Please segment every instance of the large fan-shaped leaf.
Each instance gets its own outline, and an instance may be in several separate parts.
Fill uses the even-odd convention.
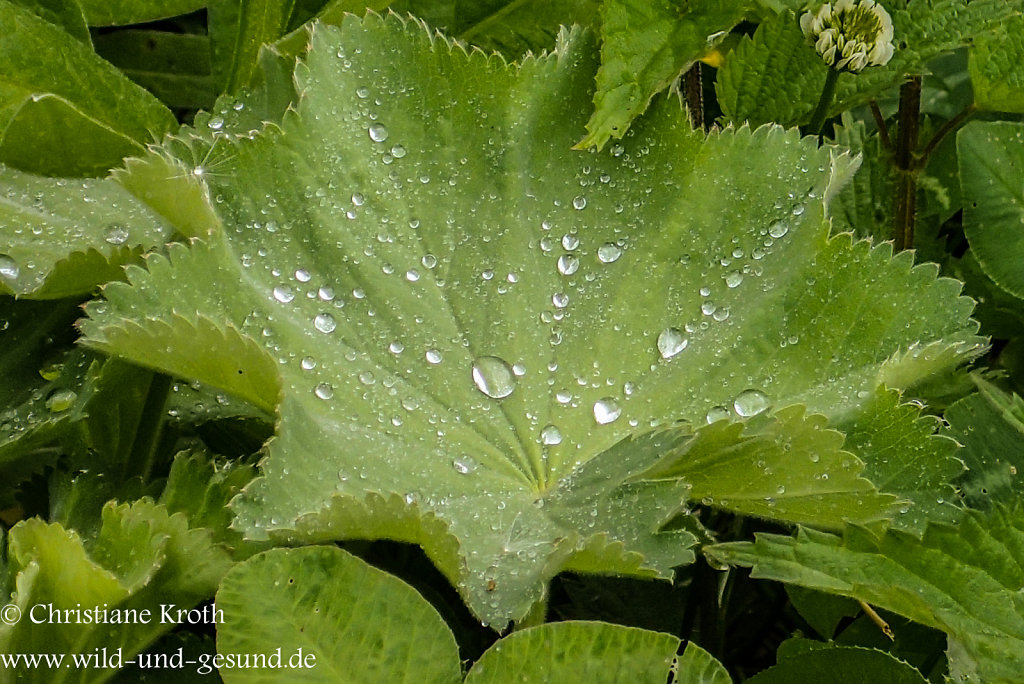
[[[828,234],[823,214],[833,168],[829,152],[778,129],[727,131],[704,140],[669,103],[655,107],[621,146],[604,153],[569,152],[584,123],[596,64],[592,43],[581,32],[565,36],[555,54],[512,69],[496,58],[466,53],[398,18],[347,18],[340,29],[315,30],[309,59],[296,71],[301,101],[279,126],[239,137],[224,128],[212,143],[195,138],[171,144],[187,176],[204,178],[224,230],[128,271],[133,285],[111,284],[83,327],[92,346],[174,374],[193,377],[279,412],[278,430],[259,478],[236,500],[237,524],[253,535],[317,540],[377,535],[421,543],[483,619],[502,622],[525,614],[550,577],[563,567],[659,576],[692,559],[690,532],[658,530],[680,510],[697,480],[716,506],[830,527],[889,514],[891,501],[858,476],[860,464],[819,416],[853,419],[881,381],[899,389],[955,366],[979,345],[957,282],[935,279],[935,268],[911,268],[911,257]],[[690,452],[685,438],[712,419],[755,417],[744,426],[704,426]],[[718,459],[730,460],[717,479],[698,477]],[[769,416],[766,408],[804,404]]]

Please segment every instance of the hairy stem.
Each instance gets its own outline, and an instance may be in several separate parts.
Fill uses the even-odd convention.
[[[918,142],[922,80],[918,75],[910,78],[901,88],[898,118],[898,133],[894,158],[896,169],[895,222],[893,235],[895,251],[901,251],[913,247],[916,213],[917,177],[918,167],[915,152]]]
[[[684,97],[693,129],[704,128],[703,97],[703,88],[700,62],[696,62],[684,75]]]
[[[892,141],[887,126],[876,100],[870,101],[870,109],[879,131],[880,138],[885,149],[891,152],[893,148]]]
[[[818,103],[812,115],[808,128],[809,133],[820,136],[826,117],[828,110],[831,105],[834,98],[837,83],[840,72],[830,67],[828,71],[825,83]]]

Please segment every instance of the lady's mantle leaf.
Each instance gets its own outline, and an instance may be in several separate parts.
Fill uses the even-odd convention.
[[[1015,682],[1024,668],[1024,600],[1020,597],[1024,581],[1024,512],[997,508],[988,513],[968,512],[957,528],[941,525],[931,526],[921,540],[897,531],[877,536],[862,528],[850,527],[843,538],[802,529],[795,537],[760,535],[755,543],[730,543],[707,548],[705,552],[719,561],[752,567],[754,576],[782,581],[860,599],[948,633],[950,640],[950,670],[954,681]],[[975,675],[973,679],[955,679],[961,672]]]
[[[815,413],[834,419],[856,416],[880,381],[899,389],[956,366],[980,344],[959,284],[846,236],[828,239],[823,200],[831,191],[829,152],[778,129],[727,131],[704,140],[670,104],[655,106],[629,137],[604,153],[569,152],[587,113],[597,56],[583,33],[564,34],[556,53],[511,68],[495,57],[466,53],[402,20],[348,17],[340,27],[315,30],[309,55],[296,74],[301,100],[282,122],[259,135],[221,135],[170,143],[188,175],[203,178],[223,229],[128,272],[133,285],[111,284],[83,327],[93,347],[232,392],[280,416],[262,474],[235,502],[236,524],[253,536],[314,540],[382,536],[421,543],[481,618],[502,623],[525,614],[562,567],[668,577],[672,567],[692,560],[693,535],[682,530],[659,532],[690,497],[690,477],[718,506],[838,528],[847,516],[863,521],[886,514],[892,502],[858,477],[860,465]],[[715,424],[698,433],[708,468],[739,444],[720,483],[685,462],[685,439],[710,420],[755,416],[744,429]],[[769,406],[805,405],[769,416]]]

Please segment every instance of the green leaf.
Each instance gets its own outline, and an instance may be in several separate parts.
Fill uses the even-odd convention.
[[[52,24],[5,0],[0,0],[0,34],[5,38],[0,44],[0,161],[25,170],[54,175],[100,175],[119,163],[123,157],[143,151],[145,145],[177,125],[172,114],[152,96],[93,53],[92,49]]]
[[[846,598],[811,590],[795,585],[786,585],[786,592],[793,606],[803,619],[824,639],[832,639],[835,635],[837,628],[843,619],[855,617],[862,611],[855,601]]]
[[[752,38],[745,38],[719,71],[716,85],[720,105],[728,121],[756,124],[772,121],[788,126],[807,123],[822,91],[828,68],[804,37],[795,14],[786,12],[768,18],[760,25]],[[916,0],[895,11],[890,7],[897,50],[887,66],[869,68],[858,74],[840,74],[834,101],[828,111],[831,116],[876,98],[886,90],[900,84],[908,74],[923,74],[930,60],[948,51],[967,45],[978,35],[997,28],[1022,9],[1018,1],[990,0]]]
[[[236,566],[224,579],[217,594],[216,606],[224,612],[224,622],[218,627],[217,652],[224,658],[238,654],[271,654],[280,652],[285,663],[296,657],[309,669],[221,669],[224,682],[344,681],[354,683],[402,682],[459,683],[462,670],[454,637],[436,610],[413,589],[397,578],[376,569],[337,547],[313,547],[293,549],[272,549]]]
[[[863,528],[849,527],[843,538],[803,529],[794,537],[760,534],[755,543],[730,543],[705,548],[705,552],[716,561],[752,567],[752,575],[861,599],[949,634],[950,678],[966,677],[959,681],[1015,682],[1024,664],[1024,607],[1018,592],[1024,581],[1024,516],[1019,507],[1012,510],[997,507],[988,513],[966,512],[958,527],[931,525],[921,540],[896,530],[876,535]]]
[[[91,38],[79,0],[11,0],[15,4],[29,10],[41,18],[65,30],[71,35],[88,46],[92,44]]]
[[[882,681],[894,684],[925,684],[926,680],[918,670],[882,651],[855,647],[829,645],[788,657],[772,667],[747,680],[752,684],[789,684],[797,681],[814,682],[822,684],[871,684]]]
[[[97,53],[109,61],[135,82],[148,90],[171,108],[211,108],[216,95],[210,64],[210,38],[204,35],[171,33],[166,31],[127,29],[98,35],[94,43]]]
[[[75,532],[34,519],[18,523],[9,534],[9,563],[16,580],[11,603],[18,605],[27,618],[32,607],[41,605],[60,610],[136,611],[118,613],[128,620],[99,622],[86,619],[61,621],[23,619],[15,625],[0,625],[0,648],[6,653],[86,653],[105,647],[113,654],[118,648],[126,661],[175,625],[161,619],[161,604],[172,605],[172,611],[190,608],[211,595],[230,564],[224,552],[212,546],[205,531],[189,529],[183,515],[169,516],[164,508],[142,500],[134,504],[117,506],[109,504],[104,508],[102,528],[95,539],[83,541]],[[111,675],[113,670],[98,667],[88,670],[66,668],[19,671],[19,681],[55,683]]]
[[[1021,64],[1024,59],[1024,15],[1007,18],[998,31],[980,34],[974,42],[969,54],[969,67],[976,105],[981,109],[1006,112],[1024,113],[1024,69]]]
[[[895,528],[922,534],[928,522],[956,522],[960,514],[958,493],[951,483],[964,471],[964,463],[957,457],[958,445],[953,439],[936,433],[940,423],[934,416],[922,416],[921,407],[908,403],[901,403],[897,392],[879,389],[867,404],[855,424],[849,427],[845,447],[862,458],[867,464],[863,475],[882,491],[894,494],[905,500],[893,522]]]
[[[1024,163],[1024,125],[1010,122],[972,122],[959,131],[957,137],[960,165],[960,176],[964,199],[964,229],[973,251],[984,272],[1001,287],[1018,297],[1024,297],[1024,270],[1020,267],[1024,256],[1024,193],[1018,181],[1019,171]]]
[[[723,665],[710,654],[692,642],[689,642],[678,660],[678,669],[673,680],[676,684],[732,684],[732,679]]]
[[[835,231],[850,231],[860,237],[873,237],[879,240],[890,239],[895,225],[893,203],[895,192],[894,167],[877,134],[868,136],[864,122],[854,120],[850,113],[843,113],[842,124],[835,126],[834,143],[862,156],[863,162],[850,184],[843,187],[830,206]]]
[[[286,33],[288,22],[295,0],[212,0],[208,7],[210,39],[212,54],[213,73],[217,88],[220,92],[235,93],[249,85],[256,70],[261,46],[274,42]]]
[[[567,681],[577,679],[581,681],[600,683],[630,682],[660,684],[669,676],[680,640],[672,635],[604,623],[568,621],[548,624],[515,632],[496,643],[475,663],[465,679],[467,684],[502,684],[511,680],[526,681]],[[704,668],[707,663],[692,655],[688,663]]]
[[[601,5],[602,28],[601,66],[597,74],[597,91],[594,97],[595,110],[587,124],[588,135],[576,146],[582,149],[593,146],[600,148],[611,138],[622,138],[631,121],[646,110],[654,96],[668,87],[709,48],[708,37],[715,33],[729,30],[743,18],[748,4],[731,0],[700,0],[682,3],[675,0],[607,0]]]
[[[559,27],[576,25],[592,28],[598,28],[602,0],[482,0],[474,3],[454,2],[452,24],[446,27],[449,34],[490,51],[500,52],[509,59],[518,59],[528,52],[539,53],[554,47]],[[393,8],[406,7],[415,14],[426,3],[415,1],[391,3]]]
[[[965,447],[958,453],[969,469],[958,482],[969,506],[976,508],[989,508],[994,505],[1010,505],[1024,494],[1024,463],[1019,446],[1024,435],[1024,402],[1016,395],[1007,394],[977,376],[975,380],[980,391],[950,406],[944,415],[950,424],[949,434]]]
[[[856,416],[879,383],[902,389],[945,374],[982,349],[958,282],[936,279],[935,268],[912,268],[912,256],[828,235],[823,199],[835,192],[829,177],[850,162],[780,129],[725,131],[704,139],[671,104],[653,107],[618,152],[569,153],[587,111],[596,59],[593,44],[580,32],[565,34],[557,53],[516,66],[460,50],[395,17],[348,18],[339,29],[317,28],[307,60],[295,73],[302,97],[294,111],[259,135],[224,133],[173,141],[165,148],[207,184],[222,230],[128,271],[132,285],[111,283],[83,326],[90,346],[176,376],[196,379],[277,413],[278,427],[260,477],[235,500],[236,524],[253,537],[311,541],[380,537],[420,543],[481,619],[502,623],[524,616],[544,595],[546,581],[565,566],[660,577],[690,558],[691,535],[658,530],[686,504],[687,481],[643,475],[660,457],[716,415],[737,420],[774,407],[802,406],[749,422],[751,431],[778,437],[833,445],[817,413],[834,420]],[[851,486],[871,505],[889,501],[857,478],[858,459],[834,448],[814,474],[835,471],[842,487],[822,478],[800,486],[832,523],[843,507],[813,496],[829,491],[848,502]],[[765,477],[752,448],[749,459],[735,458],[727,493]],[[744,430],[707,425],[723,460]],[[759,514],[786,520],[763,501]],[[814,461],[792,466],[805,473]]]
[[[206,0],[78,0],[84,10],[88,23],[92,26],[124,25],[149,22],[190,13],[206,6]]]
[[[122,265],[140,261],[140,252],[164,243],[172,231],[167,223],[112,180],[54,179],[28,174],[0,165],[0,278],[0,292],[38,299],[54,299],[90,293],[103,282],[123,278]]]

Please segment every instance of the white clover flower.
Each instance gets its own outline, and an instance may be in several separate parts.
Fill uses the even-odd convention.
[[[838,0],[834,3],[825,3],[815,12],[810,10],[800,17],[801,29],[827,64],[838,71],[859,72],[868,66],[880,66],[888,63],[894,53],[892,20],[887,11],[873,0]]]

